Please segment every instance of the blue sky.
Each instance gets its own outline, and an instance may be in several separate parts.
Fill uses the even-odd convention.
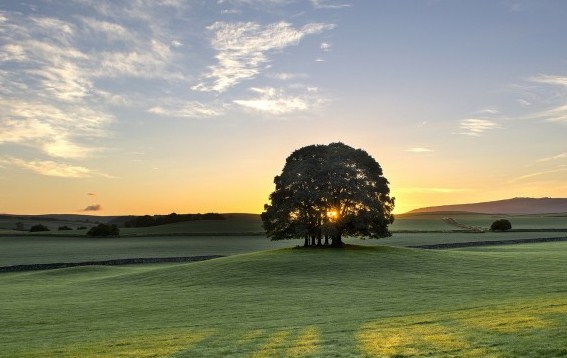
[[[66,1],[3,2],[0,11],[0,212],[38,213],[79,211],[89,207],[102,214],[220,211],[260,212],[289,153],[304,145],[339,141],[368,151],[381,164],[397,199],[398,213],[421,206],[501,199],[516,196],[567,196],[567,49],[563,43],[567,29],[567,3],[556,1],[402,1],[311,0],[127,1]]]

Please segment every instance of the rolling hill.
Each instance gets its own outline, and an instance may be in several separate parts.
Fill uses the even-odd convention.
[[[114,267],[82,267],[32,272],[0,274],[0,302],[3,323],[0,327],[0,357],[311,357],[564,357],[566,352],[567,299],[565,295],[566,242],[472,250],[429,251],[403,248],[351,246],[344,250],[284,249],[257,252],[189,264],[145,265]]]
[[[435,206],[416,209],[409,212],[407,214],[442,212],[470,212],[488,214],[528,215],[539,214],[562,213],[567,213],[567,198],[515,198],[503,200],[465,204]]]

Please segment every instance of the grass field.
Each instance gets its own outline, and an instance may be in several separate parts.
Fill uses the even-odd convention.
[[[106,238],[72,237],[22,236],[0,237],[0,266],[41,263],[95,261],[124,258],[165,257],[213,255],[230,255],[297,245],[301,241],[272,242],[262,236],[161,236]]]
[[[90,238],[77,235],[77,231],[51,232],[47,235],[7,231],[0,238],[0,266],[60,262],[72,262],[123,258],[222,255],[230,257],[189,264],[161,264],[107,267],[101,266],[0,274],[0,357],[426,357],[567,357],[567,242],[483,247],[441,251],[409,249],[402,246],[462,242],[567,236],[567,219],[561,215],[509,217],[515,229],[543,230],[539,232],[459,233],[442,219],[448,216],[465,225],[488,227],[497,216],[473,214],[443,213],[399,217],[392,227],[394,236],[378,240],[345,239],[351,246],[348,250],[294,248],[301,240],[273,242],[262,236],[259,218],[253,215],[233,215],[222,221],[196,221],[146,228],[124,229],[120,238]],[[562,232],[546,232],[542,229],[566,229]],[[48,226],[70,224],[44,221]]]
[[[346,250],[284,249],[246,254],[190,264],[113,267],[87,267],[0,275],[0,356],[11,357],[273,357],[294,356],[317,357],[559,357],[567,355],[567,243],[547,243],[484,249],[433,251],[380,246],[351,248]]]
[[[125,258],[215,255],[232,255],[276,248],[292,247],[303,244],[301,240],[292,240],[280,242],[271,242],[262,235],[260,222],[257,215],[243,214],[227,214],[227,220],[211,221],[194,221],[144,228],[121,229],[121,238],[90,238],[75,230],[69,231],[54,231],[47,233],[13,233],[0,235],[0,266],[23,264],[34,264],[58,262],[74,262]],[[529,229],[564,228],[565,232],[547,232],[465,233],[451,232],[455,227],[441,220],[448,215],[467,225],[478,226],[488,226],[495,217],[490,215],[474,214],[443,213],[441,214],[428,214],[404,215],[398,218],[392,228],[394,236],[378,240],[367,240],[347,239],[346,242],[369,246],[381,245],[408,246],[461,242],[502,240],[567,236],[567,217],[553,216],[524,216],[511,218],[513,224]],[[50,226],[61,224],[57,221]],[[8,226],[14,224],[4,222]]]
[[[289,248],[304,244],[302,240],[271,241],[263,236],[162,236],[103,238],[43,236],[31,235],[27,236],[12,236],[0,237],[0,266],[27,264],[37,264],[59,262],[72,262],[91,261],[127,258],[162,257],[214,255],[233,255],[277,248]],[[516,233],[395,233],[392,237],[376,240],[344,239],[349,243],[368,246],[384,245],[393,246],[407,246],[476,241],[495,241],[502,240],[567,236],[567,232],[561,233],[537,232],[521,232]]]

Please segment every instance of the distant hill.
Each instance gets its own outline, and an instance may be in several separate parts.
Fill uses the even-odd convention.
[[[406,214],[442,212],[470,212],[490,214],[520,214],[525,215],[536,214],[567,213],[567,198],[515,198],[503,200],[466,204],[448,205],[428,207],[412,210]]]

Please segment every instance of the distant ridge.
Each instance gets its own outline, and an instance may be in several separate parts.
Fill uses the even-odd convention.
[[[523,215],[539,214],[567,213],[567,198],[549,198],[516,198],[503,200],[475,203],[437,206],[421,208],[410,211],[406,214],[428,213],[441,212],[471,212],[489,214],[525,214]]]

